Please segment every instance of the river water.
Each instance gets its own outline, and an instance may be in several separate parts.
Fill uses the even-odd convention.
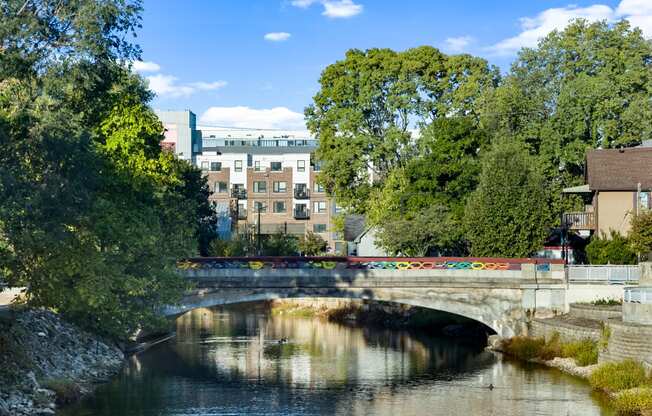
[[[58,412],[59,416],[206,416],[250,414],[255,415],[494,415],[498,416],[525,415],[610,415],[598,396],[591,393],[587,384],[557,371],[535,366],[524,366],[483,350],[482,345],[470,345],[451,339],[392,330],[349,327],[317,319],[271,315],[263,310],[240,309],[198,309],[177,319],[177,337],[130,359],[121,374],[81,403]]]

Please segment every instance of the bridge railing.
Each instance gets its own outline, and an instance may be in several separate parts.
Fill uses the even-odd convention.
[[[181,269],[249,269],[253,270],[268,269],[324,269],[383,270],[497,270],[521,270],[524,264],[535,265],[536,270],[542,272],[551,271],[551,265],[563,265],[563,260],[526,258],[478,258],[456,257],[358,257],[332,256],[310,257],[266,257],[214,257],[192,258],[181,261],[177,266]]]
[[[568,280],[572,283],[578,283],[582,282],[593,283],[626,284],[637,283],[640,278],[640,270],[638,265],[568,265]]]
[[[652,304],[652,287],[629,287],[624,289],[624,294],[623,299],[625,303],[633,303],[648,304]]]

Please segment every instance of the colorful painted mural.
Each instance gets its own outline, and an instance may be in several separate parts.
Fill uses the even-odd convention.
[[[190,269],[248,269],[252,270],[271,269],[321,269],[325,270],[342,269],[375,270],[465,270],[521,270],[521,265],[527,263],[531,264],[536,263],[538,271],[550,271],[550,263],[532,259],[495,259],[473,258],[420,258],[416,259],[404,258],[375,258],[371,259],[351,257],[275,257],[270,258],[260,257],[250,258],[212,258],[190,259],[178,263],[178,267],[185,270]]]

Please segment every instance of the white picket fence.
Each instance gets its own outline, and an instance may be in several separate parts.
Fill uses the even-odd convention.
[[[637,283],[640,277],[640,271],[638,265],[569,265],[567,268],[569,282],[605,283],[612,284],[626,284]]]

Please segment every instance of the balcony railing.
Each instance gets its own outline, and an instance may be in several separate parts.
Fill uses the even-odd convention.
[[[310,197],[310,193],[308,189],[302,188],[295,188],[294,191],[294,198],[297,199],[309,199]]]
[[[231,197],[240,200],[247,199],[247,193],[246,189],[238,188],[232,188],[231,193]]]
[[[294,218],[297,219],[309,219],[310,217],[309,209],[296,209],[295,207],[294,212]]]
[[[237,212],[237,218],[240,220],[246,220],[247,218],[247,210],[244,208],[239,208]]]
[[[596,228],[595,213],[591,212],[568,212],[563,214],[562,221],[562,225],[567,228],[573,230],[595,230]]]

